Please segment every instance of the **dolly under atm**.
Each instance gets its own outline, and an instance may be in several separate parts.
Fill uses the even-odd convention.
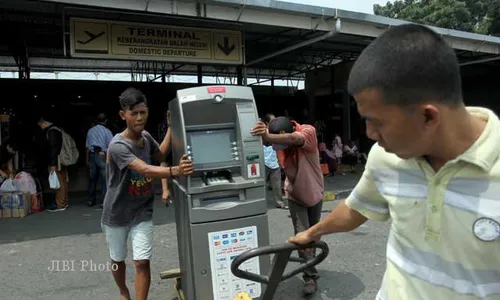
[[[239,86],[206,86],[179,90],[175,99],[169,103],[170,123],[172,134],[172,161],[178,161],[186,153],[193,162],[194,172],[189,176],[174,179],[172,188],[176,219],[179,260],[180,269],[162,272],[161,278],[177,278],[176,287],[180,299],[193,300],[229,300],[247,298],[258,299],[266,292],[263,288],[268,279],[260,274],[269,274],[271,262],[268,256],[255,255],[257,249],[264,250],[264,255],[274,249],[269,244],[264,157],[261,138],[250,134],[251,128],[259,121],[254,96],[251,88]],[[284,252],[290,252],[290,245],[286,245]],[[318,263],[318,259],[307,264]],[[258,281],[253,275],[260,276]],[[296,250],[300,247],[292,245]]]

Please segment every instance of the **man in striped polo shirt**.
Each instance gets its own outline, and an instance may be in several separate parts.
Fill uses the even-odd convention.
[[[363,176],[349,197],[338,205],[328,216],[315,226],[289,239],[292,243],[308,243],[326,234],[353,230],[368,220],[384,221],[393,219],[387,246],[387,267],[376,300],[477,299],[500,299],[500,120],[490,109],[464,106],[459,66],[455,53],[440,36],[427,27],[409,24],[390,28],[365,49],[352,68],[348,84],[349,92],[355,97],[360,115],[366,119],[367,136],[377,142],[371,149]]]
[[[101,207],[106,191],[106,154],[110,143],[113,137],[112,133],[106,126],[107,117],[104,113],[100,113],[97,117],[96,124],[88,131],[86,141],[86,163],[89,168],[89,172],[88,203],[89,206],[93,206],[99,203]],[[100,197],[97,197],[97,184],[100,183],[101,189],[101,193]]]

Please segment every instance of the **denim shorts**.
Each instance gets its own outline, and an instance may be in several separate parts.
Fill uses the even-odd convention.
[[[120,262],[125,261],[127,254],[127,243],[129,235],[131,240],[133,253],[133,261],[144,260],[150,260],[152,256],[153,220],[146,221],[130,226],[117,227],[101,224],[103,231],[105,234],[107,243],[109,248],[110,258],[116,262]]]

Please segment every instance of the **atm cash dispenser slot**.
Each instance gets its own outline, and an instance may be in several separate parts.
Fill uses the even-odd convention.
[[[239,196],[237,195],[232,195],[234,196],[218,197],[204,197],[200,199],[201,208],[202,207],[209,210],[214,209],[212,210],[228,209],[234,207],[238,204],[239,200]]]
[[[233,207],[237,205],[246,199],[244,191],[240,191],[236,192],[233,190],[226,191],[219,191],[210,193],[200,196],[192,197],[192,208],[217,209],[215,210],[223,209],[227,209]]]

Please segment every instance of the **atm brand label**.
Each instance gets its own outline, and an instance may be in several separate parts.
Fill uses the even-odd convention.
[[[208,87],[207,89],[208,93],[212,94],[213,93],[226,93],[226,88],[224,87],[216,86],[214,87]]]

